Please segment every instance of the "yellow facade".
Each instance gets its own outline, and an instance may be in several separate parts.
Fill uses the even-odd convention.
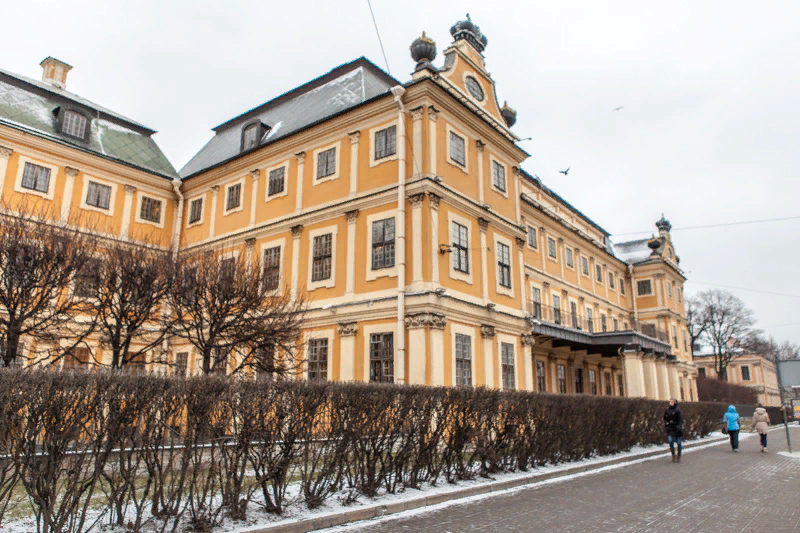
[[[776,366],[774,362],[758,354],[746,354],[737,357],[732,360],[727,368],[728,382],[749,387],[757,394],[757,402],[764,406],[780,406],[781,404]],[[700,355],[693,358],[699,373],[709,378],[717,378],[714,359],[713,355]]]
[[[261,146],[183,174],[177,182],[0,125],[0,176],[4,176],[1,199],[13,209],[33,196],[14,188],[21,156],[32,158],[56,169],[51,198],[40,198],[70,220],[89,221],[111,235],[131,239],[152,238],[165,247],[175,243],[183,250],[222,247],[261,257],[268,248],[280,247],[281,287],[310,301],[305,340],[328,339],[328,379],[369,381],[375,335],[392,335],[392,381],[434,385],[468,384],[556,392],[642,396],[666,399],[685,389],[685,400],[696,400],[694,365],[684,343],[686,320],[682,297],[684,279],[667,229],[660,234],[659,249],[650,257],[627,262],[614,253],[609,234],[520,168],[529,155],[516,144],[507,106],[500,106],[480,48],[458,36],[445,53],[445,67],[418,66],[412,81],[333,114]],[[113,213],[85,209],[83,184],[87,175],[113,184]],[[393,219],[394,262],[373,269],[375,227]],[[317,237],[330,238],[330,277],[313,280],[314,242]],[[142,193],[164,200],[164,212],[158,224],[143,222],[138,215]],[[389,77],[363,58],[334,71],[344,77],[360,70],[388,83]],[[394,152],[377,158],[379,138],[394,126],[396,138]],[[238,135],[253,115],[245,115],[217,128],[218,134]],[[270,193],[270,179],[283,173],[282,191]],[[651,293],[636,294],[638,283],[650,279]],[[172,353],[191,352],[189,347],[172,345]],[[454,242],[456,227],[465,234]]]

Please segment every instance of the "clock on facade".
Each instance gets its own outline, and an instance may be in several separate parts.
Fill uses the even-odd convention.
[[[479,101],[483,101],[484,97],[484,92],[479,82],[475,78],[471,76],[467,76],[465,82],[468,90],[472,97]]]

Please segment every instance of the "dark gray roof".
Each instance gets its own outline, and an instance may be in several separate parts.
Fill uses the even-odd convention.
[[[27,131],[131,166],[169,178],[177,177],[175,169],[151,137],[154,131],[138,123],[67,91],[35,80],[0,70],[0,123]],[[64,105],[73,105],[88,112],[91,117],[91,132],[87,143],[61,133],[56,126],[56,109]]]
[[[240,115],[214,128],[216,134],[180,171],[181,177],[186,178],[239,156],[241,144],[241,125],[254,119],[258,119],[271,128],[263,137],[259,146],[255,150],[386,93],[391,87],[400,83],[364,57],[345,64],[310,82]]]

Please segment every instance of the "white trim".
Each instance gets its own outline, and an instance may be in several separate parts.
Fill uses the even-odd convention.
[[[448,211],[447,218],[447,242],[448,246],[452,246],[452,228],[453,222],[459,223],[467,228],[467,236],[468,242],[467,257],[469,268],[469,273],[464,273],[455,269],[453,265],[452,255],[448,255],[449,275],[451,279],[462,281],[469,284],[473,284],[473,279],[474,265],[472,252],[473,248],[473,237],[474,231],[470,220],[451,211]]]
[[[284,273],[285,271],[283,267],[286,262],[285,251],[287,238],[283,237],[283,238],[276,239],[264,242],[259,245],[259,265],[262,271],[260,274],[263,275],[264,261],[264,254],[266,250],[277,247],[280,248],[279,275],[279,280],[277,289],[268,293],[269,294],[281,294],[284,282]]]
[[[137,223],[155,226],[159,228],[164,228],[164,225],[168,203],[168,199],[138,190],[136,192],[137,197],[135,215],[135,220]],[[144,197],[160,201],[162,204],[161,206],[160,219],[158,223],[140,218],[142,201]]]
[[[519,341],[517,337],[507,334],[497,332],[496,335],[497,359],[498,366],[499,388],[501,390],[525,390],[525,387],[519,387],[519,371],[520,369],[517,363]],[[511,344],[513,348],[514,358],[513,357],[514,367],[514,389],[505,389],[503,386],[502,361],[502,343]]]
[[[227,216],[234,213],[243,211],[245,192],[245,177],[243,176],[237,180],[227,183],[223,186],[224,190],[223,199],[223,216]],[[228,204],[229,190],[238,184],[240,187],[240,198],[239,205],[232,209],[228,210]]]
[[[448,123],[445,124],[446,134],[446,159],[449,164],[457,168],[466,174],[469,174],[469,150],[470,138],[465,134],[456,129]],[[450,146],[451,133],[452,133],[460,137],[464,140],[464,165],[462,165],[451,158],[451,144]]]
[[[594,278],[595,284],[598,284],[605,285],[604,274],[604,268],[602,267],[606,266],[599,263],[595,263],[595,267]],[[600,270],[600,275],[598,280],[597,271],[598,267]]]
[[[316,149],[312,152],[313,163],[312,186],[339,178],[340,177],[341,153],[341,141],[336,142]],[[317,178],[318,172],[318,153],[334,148],[335,148],[335,170],[333,174],[325,177]]]
[[[398,224],[397,209],[392,209],[372,214],[366,217],[367,230],[366,251],[366,280],[369,281],[384,277],[397,277],[397,234]],[[393,267],[374,270],[372,268],[372,224],[377,221],[383,220],[393,218],[395,222],[395,263]]]
[[[547,235],[547,250],[544,252],[549,260],[557,263],[559,262],[558,255],[558,244],[557,239],[551,236]],[[555,245],[555,250],[556,256],[554,259],[550,253],[550,243],[551,239]]]
[[[655,285],[653,277],[645,277],[643,278],[636,278],[636,287],[632,289],[636,292],[635,293],[634,297],[647,297],[655,295]],[[646,294],[639,294],[639,283],[643,281],[650,281],[650,292]]]
[[[478,329],[474,326],[470,326],[457,323],[450,324],[451,346],[450,360],[452,387],[457,386],[456,375],[456,342],[455,338],[456,334],[461,334],[470,337],[470,342],[471,352],[470,356],[471,360],[471,382],[470,386],[476,387],[476,342]]]
[[[580,269],[581,275],[587,278],[591,279],[591,262],[589,257],[581,254],[581,262]],[[584,260],[586,263],[586,273],[583,269],[583,264]]]
[[[265,203],[288,195],[289,167],[290,160],[287,160],[282,163],[269,167],[265,171]],[[270,173],[280,168],[284,168],[284,175],[283,179],[284,183],[283,192],[270,196],[269,191]]]
[[[391,121],[375,127],[369,130],[370,149],[369,156],[369,166],[374,167],[387,162],[397,160],[399,156],[399,146],[396,145],[400,138],[399,133],[399,128],[397,119]],[[395,126],[396,130],[396,142],[395,153],[377,160],[375,158],[375,136],[377,132],[390,128],[390,127]]]
[[[338,225],[335,224],[308,231],[308,261],[307,284],[307,290],[310,291],[320,288],[331,288],[335,286],[336,280],[337,243]],[[327,279],[316,281],[312,281],[313,261],[313,247],[314,237],[324,235],[329,233],[332,235],[331,244],[331,276]]]
[[[535,227],[529,224],[525,224],[528,231],[526,231],[526,246],[531,249],[539,251],[538,250],[539,230]],[[529,232],[530,228],[534,230],[536,237],[535,242],[533,247],[530,243]]]
[[[484,108],[488,100],[488,92],[481,81],[478,75],[474,72],[469,70],[465,70],[462,75],[462,81],[464,88],[464,92],[471,101]],[[483,92],[483,100],[479,100],[474,97],[470,92],[466,82],[467,77],[472,77],[477,81]]]
[[[573,247],[567,246],[566,242],[564,245],[564,264],[567,269],[575,270],[575,257],[576,255]],[[568,259],[569,255],[572,255],[572,266],[569,265]],[[570,254],[567,253],[569,250]]]
[[[83,174],[83,183],[80,204],[80,208],[85,210],[98,212],[108,216],[114,216],[115,204],[118,183],[108,181]],[[109,208],[105,209],[89,205],[86,202],[88,191],[88,187],[90,181],[100,185],[111,186],[111,191],[109,201]]]
[[[507,198],[509,197],[510,180],[509,177],[508,165],[503,162],[491,153],[489,155],[489,173],[491,190]],[[494,185],[493,166],[494,161],[504,169],[505,188],[506,186],[505,192]]]
[[[308,380],[308,345],[310,340],[316,340],[327,339],[328,341],[327,368],[326,381],[332,381],[333,363],[334,333],[334,328],[329,329],[308,331],[304,332],[303,341],[303,379]]]
[[[606,270],[607,283],[608,289],[616,292],[619,279],[615,272],[610,271],[610,269]]]
[[[362,378],[365,383],[370,383],[370,335],[378,333],[393,333],[393,354],[395,362],[397,357],[397,327],[395,323],[385,323],[383,324],[366,324],[360,327],[363,333],[364,345],[363,373]]]
[[[202,225],[204,222],[206,207],[207,191],[206,191],[185,200],[185,202],[188,207],[188,211],[186,215],[186,228]],[[194,222],[190,222],[191,218],[191,211],[193,202],[198,199],[202,199],[201,215],[198,221]]]
[[[495,283],[495,288],[497,293],[506,295],[512,298],[514,297],[514,281],[513,256],[514,249],[511,240],[502,236],[495,232],[493,235],[493,240],[494,244],[493,248]],[[499,248],[498,244],[503,244],[508,246],[509,254],[509,277],[510,287],[505,287],[499,284],[499,272],[498,259]]]
[[[55,189],[55,184],[59,169],[58,166],[46,163],[40,160],[35,159],[19,154],[17,165],[18,166],[14,189],[16,192],[38,196],[53,201]],[[50,169],[50,178],[48,184],[48,190],[46,193],[22,187],[21,183],[25,167],[25,163],[29,163]]]

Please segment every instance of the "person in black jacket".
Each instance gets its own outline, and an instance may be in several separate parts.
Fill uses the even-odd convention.
[[[683,422],[682,414],[677,405],[677,401],[674,397],[669,400],[669,405],[664,414],[664,421],[672,457],[672,462],[680,462],[682,450]],[[675,448],[677,442],[677,455]]]

